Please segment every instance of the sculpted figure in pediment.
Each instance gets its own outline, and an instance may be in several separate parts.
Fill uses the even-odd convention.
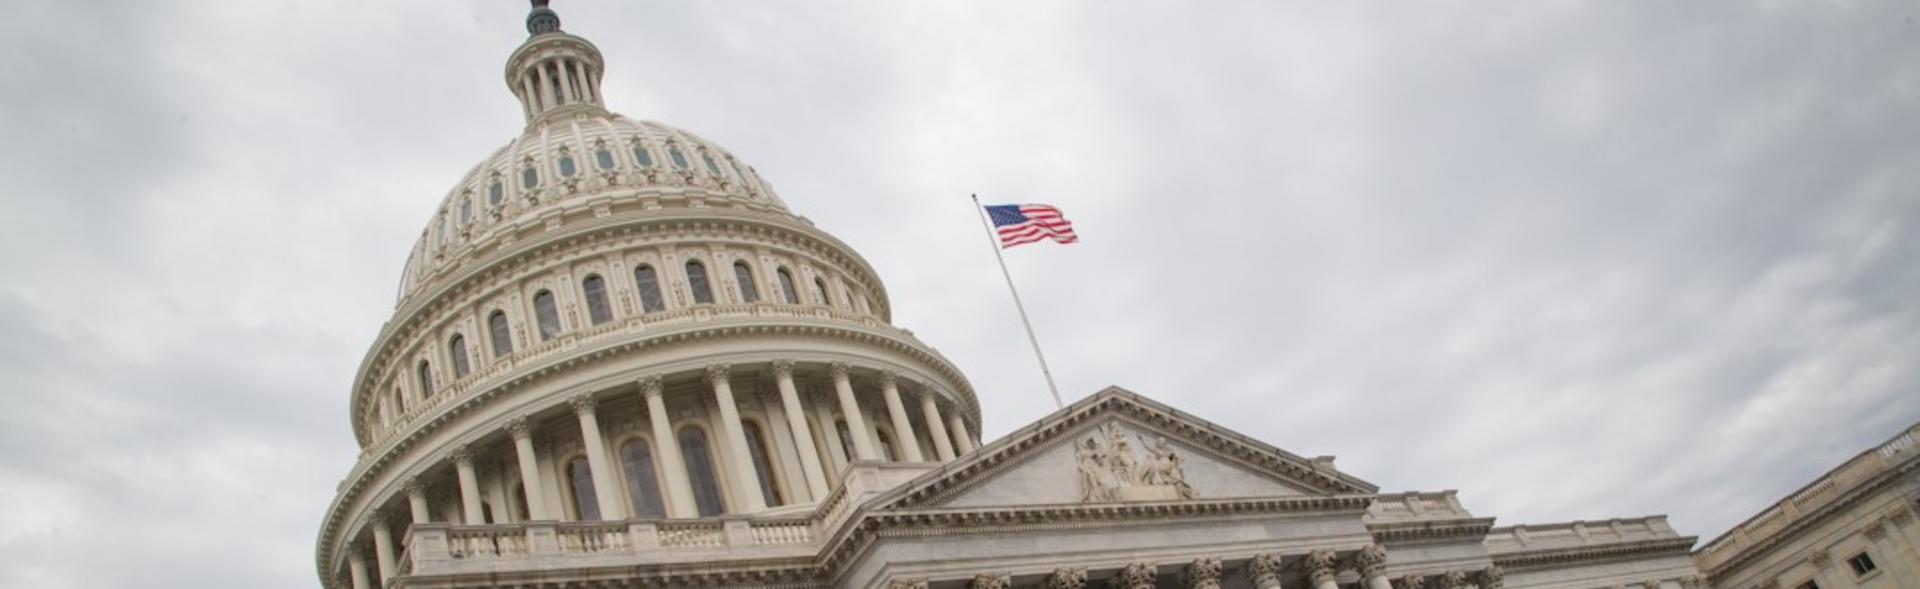
[[[1114,422],[1100,426],[1099,430],[1074,445],[1083,502],[1192,499],[1196,497],[1194,489],[1186,482],[1182,460],[1174,451],[1171,443],[1162,436],[1148,444],[1144,437],[1131,436]],[[1139,439],[1139,447],[1147,450],[1144,461],[1137,453],[1133,439]]]

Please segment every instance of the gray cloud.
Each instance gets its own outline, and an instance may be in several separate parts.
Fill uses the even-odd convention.
[[[983,398],[990,437],[1052,410],[965,197],[1057,203],[1078,223],[1083,244],[1013,249],[1008,259],[1069,397],[1116,383],[1302,454],[1339,454],[1342,468],[1391,490],[1459,488],[1468,507],[1510,523],[1666,512],[1683,532],[1711,536],[1919,416],[1920,293],[1920,140],[1920,37],[1911,8],[1896,3],[1657,6],[1544,2],[1467,12],[1442,6],[1209,4],[577,3],[558,6],[568,28],[601,45],[611,66],[605,89],[615,110],[682,126],[722,143],[757,167],[797,209],[863,251],[888,280],[897,319],[967,368]],[[520,130],[498,68],[521,37],[521,4],[205,3],[29,3],[0,25],[1,217],[15,222],[0,237],[0,376],[9,410],[0,414],[0,488],[17,509],[0,512],[0,586],[190,586],[222,574],[236,587],[312,587],[311,544],[322,509],[356,454],[345,420],[347,383],[387,313],[401,262],[439,196],[474,163]]]

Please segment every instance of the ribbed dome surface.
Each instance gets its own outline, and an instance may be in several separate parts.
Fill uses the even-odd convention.
[[[684,130],[656,122],[636,120],[596,109],[584,110],[544,121],[493,153],[472,170],[448,193],[413,249],[401,281],[399,298],[403,300],[439,268],[455,263],[463,250],[486,241],[497,228],[537,221],[550,213],[591,204],[594,199],[615,196],[678,196],[663,200],[664,206],[729,206],[792,214],[757,172],[722,147]]]

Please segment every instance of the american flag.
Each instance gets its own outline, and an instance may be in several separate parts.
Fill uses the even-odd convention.
[[[1002,249],[1047,239],[1063,244],[1076,243],[1077,239],[1070,222],[1053,206],[1037,204],[1021,204],[1017,205],[988,205],[984,207],[997,232]]]

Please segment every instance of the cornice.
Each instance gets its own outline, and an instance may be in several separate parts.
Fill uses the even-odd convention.
[[[1753,563],[1759,556],[1770,553],[1773,549],[1828,521],[1920,469],[1920,453],[1912,453],[1902,463],[1887,468],[1861,483],[1844,492],[1837,498],[1800,517],[1783,528],[1741,548],[1734,557],[1709,570],[1704,571],[1710,578],[1719,579],[1736,573]]]
[[[1385,543],[1408,543],[1470,539],[1476,541],[1482,541],[1492,528],[1496,518],[1463,518],[1439,520],[1421,520],[1370,523],[1366,526],[1378,542]]]
[[[1494,564],[1513,571],[1600,560],[1614,560],[1664,555],[1685,557],[1690,555],[1690,548],[1697,541],[1697,537],[1688,536],[1684,537],[1651,539],[1628,542],[1528,550],[1492,554]]]

